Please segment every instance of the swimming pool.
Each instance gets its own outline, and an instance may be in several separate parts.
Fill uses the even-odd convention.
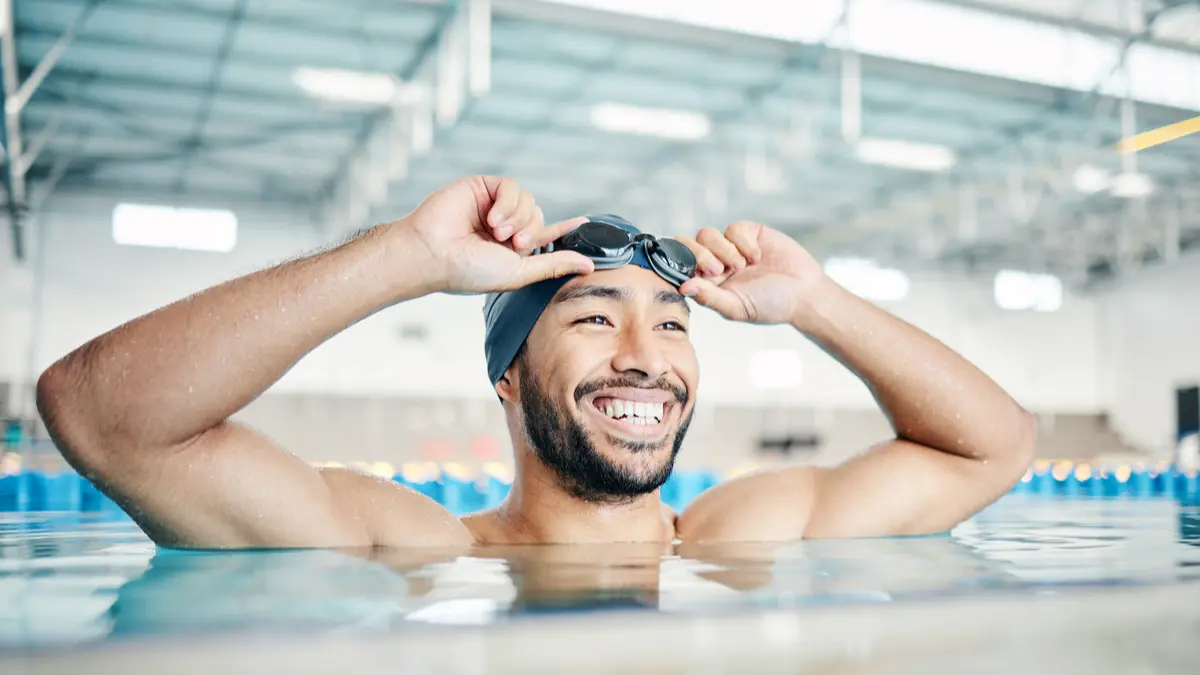
[[[772,616],[811,617],[828,608],[923,608],[920,621],[932,621],[928,606],[1002,598],[1008,601],[1099,590],[1110,601],[1117,587],[1137,593],[1167,593],[1173,603],[1196,591],[1200,577],[1200,505],[1169,499],[1095,499],[1013,494],[945,536],[718,546],[549,546],[453,551],[410,550],[195,553],[157,551],[128,519],[109,513],[0,513],[0,650],[68,654],[99,646],[108,650],[136,644],[138,654],[159,644],[192,645],[223,638],[276,640],[284,638],[410,639],[449,627],[508,630],[570,619],[628,616],[660,621],[667,632],[693,619]],[[1200,628],[1200,597],[1182,605]],[[1127,599],[1120,610],[1131,620],[1145,602]],[[772,628],[760,628],[753,635],[769,637]]]

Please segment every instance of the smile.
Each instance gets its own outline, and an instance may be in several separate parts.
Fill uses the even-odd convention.
[[[664,416],[665,402],[655,402],[633,401],[613,398],[599,398],[592,402],[596,408],[613,420],[624,420],[637,425],[656,424],[661,422]]]
[[[668,392],[660,390],[632,389],[600,392],[583,407],[591,409],[603,426],[616,436],[645,441],[662,437],[667,431],[666,419],[677,405],[673,396]]]

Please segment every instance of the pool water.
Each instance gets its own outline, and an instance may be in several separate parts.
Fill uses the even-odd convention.
[[[1191,588],[1200,578],[1200,507],[1166,499],[1131,500],[1069,499],[1013,494],[945,536],[715,546],[685,545],[537,546],[466,550],[277,551],[245,553],[159,552],[128,519],[97,514],[0,514],[0,649],[43,651],[136,641],[227,636],[379,636],[450,626],[519,625],[528,619],[632,612],[663,617],[740,615],[834,606],[879,606],[996,596],[1011,598],[1070,588],[1159,587]]]

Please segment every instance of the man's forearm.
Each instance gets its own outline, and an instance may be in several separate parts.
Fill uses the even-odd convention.
[[[1010,396],[980,370],[930,335],[852,294],[826,278],[801,317],[794,322],[796,328],[807,335],[864,380],[892,422],[900,438],[960,456],[979,460],[1004,459],[1011,453],[1025,453],[1032,442],[1030,417]]]
[[[73,427],[91,443],[145,446],[164,446],[181,443],[215,426],[253,400],[285,374],[304,355],[340,331],[388,305],[424,293],[420,269],[403,269],[407,265],[418,265],[413,256],[389,250],[370,232],[337,248],[241,277],[140,317],[83,345],[50,368],[39,383],[39,402],[49,426]]]

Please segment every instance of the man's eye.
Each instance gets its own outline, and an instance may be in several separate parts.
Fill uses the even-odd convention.
[[[687,328],[679,322],[673,321],[669,321],[660,325],[667,330],[678,331],[683,332],[687,332]]]
[[[611,325],[607,318],[601,315],[595,315],[587,317],[578,320],[574,323],[579,324],[588,323],[596,325]]]

